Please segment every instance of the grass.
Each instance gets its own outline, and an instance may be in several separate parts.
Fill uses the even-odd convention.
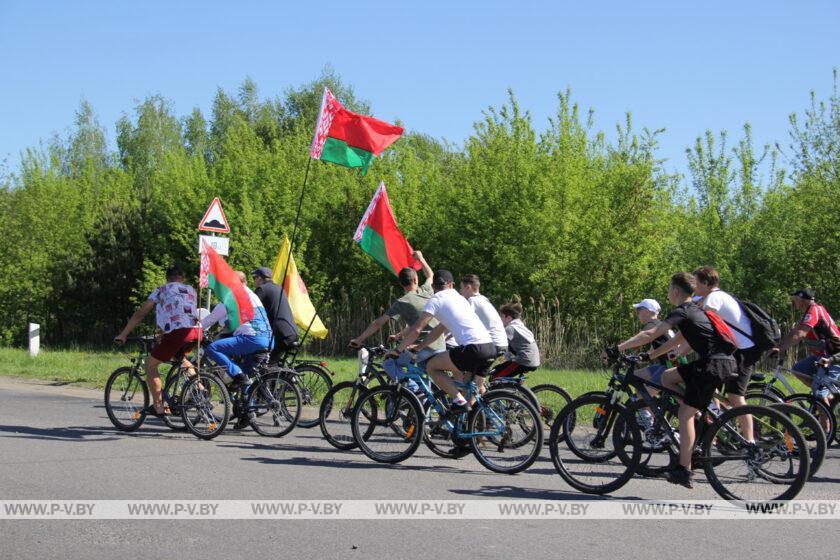
[[[128,352],[101,352],[58,350],[44,350],[35,358],[29,357],[28,352],[22,349],[0,348],[0,376],[7,376],[42,380],[71,385],[103,389],[111,372],[119,367],[127,365],[132,354]],[[539,384],[549,383],[565,387],[573,397],[588,391],[605,389],[607,381],[606,374],[600,371],[541,369],[530,374],[528,384],[533,387]],[[358,371],[358,363],[356,359],[336,358],[327,360],[328,366],[335,374],[334,382],[354,379]]]

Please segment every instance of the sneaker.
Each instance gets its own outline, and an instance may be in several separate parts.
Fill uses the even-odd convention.
[[[665,477],[670,483],[680,485],[690,489],[694,488],[693,472],[680,465],[676,466],[676,467],[665,472]]]
[[[471,407],[468,402],[460,403],[461,404],[452,402],[450,405],[449,409],[452,414],[458,415],[467,412],[471,412]]]

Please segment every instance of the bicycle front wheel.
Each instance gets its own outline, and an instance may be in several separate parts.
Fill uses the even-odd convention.
[[[360,396],[366,393],[366,389],[356,382],[346,381],[334,385],[325,396],[321,403],[319,414],[319,422],[321,431],[325,439],[334,447],[340,450],[350,450],[356,448],[358,445],[353,436],[352,420],[354,407]]]
[[[164,393],[166,400],[172,414],[165,415],[162,419],[169,428],[175,431],[186,431],[187,427],[183,422],[181,414],[181,398],[182,386],[186,381],[185,375],[181,374],[179,366],[173,365],[166,377],[166,382],[164,388]]]
[[[222,433],[229,420],[231,412],[231,401],[227,390],[223,382],[215,376],[201,373],[191,378],[183,388],[181,408],[182,418],[188,430],[197,437],[207,440],[211,439]]]
[[[301,396],[297,387],[281,374],[277,373],[264,376],[262,380],[252,384],[247,397],[247,412],[251,427],[260,435],[268,437],[281,437],[292,431],[298,423],[301,413]]]
[[[834,415],[826,404],[811,394],[803,394],[794,394],[785,398],[784,402],[796,405],[805,410],[817,419],[825,434],[827,442],[830,446],[837,436],[837,423]]]
[[[728,410],[715,420],[704,436],[701,449],[701,458],[706,476],[714,490],[724,499],[747,503],[758,503],[793,499],[804,485],[809,475],[810,459],[805,439],[795,423],[782,412],[769,407],[746,405]],[[748,442],[740,433],[741,427],[740,416],[750,415],[752,419],[754,442]]]
[[[809,479],[814,477],[822,465],[824,459],[827,446],[825,435],[817,419],[809,413],[800,407],[785,403],[774,403],[769,406],[775,409],[779,410],[788,416],[797,426],[802,433],[805,439],[807,448],[810,456]]]
[[[149,406],[149,393],[145,381],[132,368],[125,366],[117,369],[111,374],[106,383],[104,394],[104,403],[107,415],[114,426],[119,430],[129,432],[137,430],[144,422],[146,415],[145,409]]]
[[[468,422],[468,429],[471,436],[473,453],[478,461],[491,471],[506,474],[515,474],[524,470],[532,465],[541,452],[543,441],[543,431],[542,422],[536,409],[527,398],[513,392],[493,391],[482,397],[480,405],[474,406]]]
[[[638,467],[642,454],[642,438],[638,425],[621,404],[610,404],[610,396],[595,393],[577,398],[560,412],[552,427],[549,439],[551,458],[558,473],[572,487],[582,492],[594,494],[606,494],[621,488],[630,480]]]
[[[352,430],[354,438],[365,455],[377,462],[390,463],[398,463],[413,455],[419,446],[423,436],[424,413],[418,399],[410,391],[398,386],[382,386],[365,393],[357,402],[353,412]]]

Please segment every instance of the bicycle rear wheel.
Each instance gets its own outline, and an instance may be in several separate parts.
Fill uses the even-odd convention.
[[[417,397],[401,386],[382,386],[367,392],[358,400],[353,412],[352,430],[354,438],[365,455],[377,462],[390,463],[398,463],[410,457],[418,448],[423,436],[424,413]]]
[[[572,487],[582,492],[596,494],[610,493],[624,486],[635,473],[642,456],[642,440],[640,429],[621,404],[611,404],[608,396],[604,394],[592,394],[580,397],[561,410],[552,427],[549,439],[549,446],[553,463],[560,476]],[[616,429],[616,423],[623,427],[620,431]]]
[[[146,415],[145,409],[149,406],[149,393],[145,381],[129,366],[119,368],[113,372],[107,380],[104,392],[104,403],[107,415],[112,423],[118,430],[129,432],[137,430],[144,422]]]
[[[423,440],[426,446],[434,453],[442,458],[458,459],[470,454],[471,450],[468,440],[457,438],[453,432],[446,424],[444,419],[445,413],[441,413],[436,407],[442,407],[447,401],[446,393],[440,389],[434,388],[435,404],[425,403],[425,418]]]
[[[810,453],[800,451],[807,449],[805,438],[792,420],[780,411],[769,407],[746,405],[728,410],[715,420],[702,439],[701,458],[706,476],[714,490],[724,499],[748,503],[759,503],[794,499],[809,477]],[[739,417],[747,414],[752,416],[755,443],[749,443],[741,436]]]
[[[297,387],[280,373],[265,375],[261,381],[254,382],[247,397],[247,413],[251,427],[260,435],[268,437],[282,437],[294,429],[298,423],[301,412],[301,397]]]
[[[550,384],[542,384],[536,386],[531,389],[537,399],[539,412],[543,423],[544,430],[550,430],[554,420],[559,412],[573,400],[566,390],[556,385]]]
[[[478,461],[491,471],[506,474],[515,474],[524,470],[532,465],[541,452],[543,441],[542,421],[537,410],[528,399],[516,393],[505,391],[493,391],[485,394],[479,406],[474,406],[468,420],[468,430],[471,435],[473,453]]]
[[[324,398],[333,386],[332,380],[329,374],[320,367],[314,364],[302,364],[292,366],[297,375],[297,385],[301,398],[301,411],[297,426],[303,428],[312,428],[319,425],[319,412]]]
[[[231,401],[227,390],[223,382],[217,376],[200,373],[191,378],[184,387],[182,393],[182,418],[188,430],[197,437],[208,440],[214,438],[222,432],[228,423],[231,412]]]

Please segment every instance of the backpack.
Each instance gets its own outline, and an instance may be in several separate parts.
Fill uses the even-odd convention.
[[[736,326],[727,323],[730,327],[751,340],[759,350],[764,351],[778,346],[781,338],[781,331],[777,322],[769,314],[756,304],[739,300],[734,298],[741,308],[743,313],[748,317],[751,326],[752,336],[748,335]]]
[[[716,313],[710,310],[703,310],[712,325],[713,329],[718,337],[723,343],[723,351],[728,354],[732,354],[737,348],[737,342],[734,334],[727,323]]]

